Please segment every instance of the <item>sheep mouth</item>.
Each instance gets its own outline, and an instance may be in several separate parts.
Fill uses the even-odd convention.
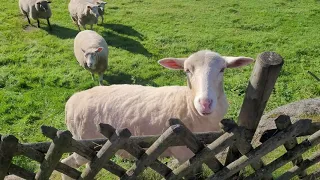
[[[213,113],[211,112],[201,112],[200,114],[203,116],[207,116]]]

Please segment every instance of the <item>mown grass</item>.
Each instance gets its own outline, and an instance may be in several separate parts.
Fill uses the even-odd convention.
[[[109,0],[107,6],[104,25],[94,26],[94,30],[104,36],[109,46],[109,69],[105,74],[105,84],[120,84],[124,83],[156,86],[171,85],[186,85],[185,78],[182,72],[165,70],[156,63],[157,60],[166,57],[185,57],[201,49],[211,49],[225,55],[256,57],[260,53],[264,51],[274,51],[280,54],[286,60],[266,109],[270,110],[278,106],[301,99],[316,97],[320,95],[320,84],[306,72],[309,70],[320,77],[320,37],[319,33],[320,5],[318,0],[279,0],[261,1],[247,0],[243,1],[227,0],[223,1],[211,0],[177,0],[173,1],[165,0]],[[51,20],[54,31],[50,32],[43,20],[40,29],[29,26],[26,20],[19,13],[17,0],[9,0],[0,2],[0,114],[0,134],[12,134],[18,137],[21,142],[34,142],[48,140],[40,134],[40,125],[49,125],[61,129],[66,129],[64,122],[64,105],[68,98],[74,93],[97,85],[97,81],[93,82],[88,72],[84,70],[77,64],[73,54],[73,39],[77,33],[77,29],[71,22],[67,9],[68,0],[54,0],[51,5],[53,13]],[[225,88],[230,106],[227,116],[236,120],[253,65],[240,69],[230,69],[225,72]],[[147,174],[144,178],[148,179],[157,178],[157,176]],[[16,160],[22,165],[26,160]],[[31,169],[37,168],[32,164]]]

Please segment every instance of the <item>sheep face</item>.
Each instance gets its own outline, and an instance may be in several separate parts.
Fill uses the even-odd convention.
[[[96,2],[96,3],[101,11],[102,12],[104,12],[104,10],[106,2],[103,1],[100,1]]]
[[[90,14],[96,17],[97,19],[99,16],[99,7],[95,5],[94,6],[92,5],[87,5],[87,14]]]
[[[193,54],[187,58],[166,58],[159,61],[160,65],[170,69],[183,70],[187,73],[188,85],[191,90],[193,99],[193,104],[195,108],[199,115],[204,116],[208,115],[214,112],[217,105],[217,101],[219,97],[224,96],[223,85],[223,76],[225,68],[233,68],[243,66],[249,64],[254,60],[252,58],[240,57],[224,57],[219,55],[218,53],[207,50],[203,50]]]
[[[44,0],[40,0],[36,2],[35,6],[37,11],[45,12],[49,10],[49,3],[52,3],[49,1]]]
[[[86,51],[82,49],[84,57],[85,63],[84,63],[86,67],[87,67],[93,70],[96,68],[96,65],[98,61],[97,58],[98,60],[99,51],[100,53],[103,49],[103,47],[98,47],[100,48],[93,49],[89,49]]]

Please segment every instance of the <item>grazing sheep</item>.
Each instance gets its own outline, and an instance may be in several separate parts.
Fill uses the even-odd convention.
[[[220,56],[218,53],[207,50],[203,50],[193,54],[187,58],[167,58],[157,61],[163,66],[170,69],[186,71],[188,81],[188,86],[174,86],[154,87],[135,85],[123,85],[101,86],[97,87],[74,94],[67,102],[65,110],[66,116],[66,124],[75,139],[83,139],[104,138],[98,131],[97,127],[99,123],[107,123],[118,129],[121,128],[128,128],[134,136],[161,134],[166,130],[166,121],[172,118],[179,118],[193,132],[215,131],[220,129],[218,124],[223,118],[227,111],[228,105],[223,86],[223,74],[225,68],[233,68],[243,66],[251,63],[253,59],[245,57],[228,57]],[[173,155],[179,162],[183,162],[193,156],[193,153],[185,147],[171,147],[166,151],[166,155]],[[76,154],[75,153],[62,161],[75,169],[88,161]]]
[[[102,85],[103,78],[103,74],[107,68],[108,66],[108,46],[104,38],[94,31],[90,30],[86,30],[78,33],[74,41],[74,53],[77,60],[81,66],[91,72],[92,78],[94,81],[94,73],[97,73],[99,76],[99,85]]]
[[[92,4],[98,5],[99,9],[98,8],[99,16],[100,16],[102,20],[101,24],[103,24],[104,18],[105,3],[106,5],[107,3],[101,0],[91,0],[88,2],[94,3]]]
[[[40,24],[39,19],[47,19],[47,22],[50,30],[52,30],[49,19],[51,16],[52,15],[51,10],[49,5],[50,1],[44,0],[19,0],[19,6],[21,13],[25,15],[27,17],[29,25],[30,24],[31,24],[29,17],[35,20],[37,20],[38,26],[38,28],[40,28]]]
[[[86,24],[89,24],[92,31],[93,24],[97,24],[98,20],[99,12],[98,13],[99,8],[98,6],[84,0],[70,0],[68,7],[69,11],[70,14],[73,21],[77,26],[80,32],[81,31],[80,26],[81,25],[85,30],[86,28]]]

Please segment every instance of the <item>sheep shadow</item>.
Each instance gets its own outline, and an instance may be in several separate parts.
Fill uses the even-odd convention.
[[[130,27],[128,26],[121,25],[117,25],[113,24],[114,25],[105,25],[103,26],[108,27],[118,33],[114,33],[110,31],[105,31],[101,34],[106,40],[108,44],[109,45],[114,47],[119,48],[132,52],[132,53],[141,54],[147,57],[151,57],[152,55],[141,43],[131,38],[123,36],[121,36],[121,34],[138,37],[139,39],[143,39],[143,35],[138,32]]]
[[[124,34],[129,36],[133,36],[139,38],[140,40],[144,40],[142,39],[144,38],[142,34],[137,31],[130,26],[128,26],[120,24],[104,24],[103,27],[114,31],[120,34]]]
[[[57,36],[58,38],[65,39],[73,38],[77,35],[79,31],[65,27],[54,24],[50,25],[52,26],[52,30],[49,30],[48,26],[42,29],[46,30],[49,34]]]
[[[104,74],[103,79],[108,82],[108,85],[117,84],[130,84],[145,85],[157,87],[160,86],[152,81],[153,78],[151,77],[147,79],[143,79],[138,77],[135,77],[129,74],[121,72],[116,73],[114,72],[110,73],[112,74]]]

